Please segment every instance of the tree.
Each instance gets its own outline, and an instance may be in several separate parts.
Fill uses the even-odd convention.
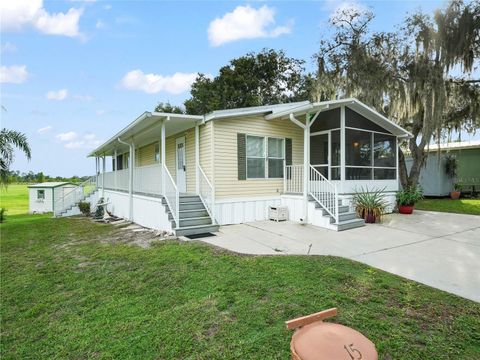
[[[45,181],[45,177],[43,173],[44,172],[40,172],[36,174],[36,181],[39,183],[41,183]]]
[[[480,3],[476,2],[466,5],[461,1],[451,1],[444,10],[437,10],[433,17],[417,12],[406,19],[401,29],[395,33],[369,32],[368,26],[373,17],[371,12],[360,12],[350,9],[337,14],[330,22],[336,31],[332,39],[322,40],[317,58],[318,66],[316,81],[313,93],[314,98],[320,100],[342,97],[356,97],[368,104],[395,121],[413,134],[407,145],[413,160],[411,170],[407,172],[403,151],[400,150],[400,177],[403,186],[416,185],[426,158],[425,149],[433,140],[439,142],[442,136],[450,134],[452,130],[464,130],[472,132],[480,126],[480,80],[470,78],[480,53]]]
[[[184,114],[185,112],[186,111],[179,106],[173,106],[168,102],[162,103],[164,102],[159,102],[155,108],[154,111],[157,112],[169,113]]]
[[[4,185],[8,184],[9,178],[9,169],[14,159],[14,148],[17,148],[23,152],[29,161],[31,158],[31,150],[29,145],[27,139],[26,135],[20,132],[14,130],[10,130],[3,128],[0,132],[0,183]]]
[[[219,69],[219,75],[212,79],[201,73],[191,87],[191,98],[184,102],[187,114],[203,114],[220,109],[227,109],[290,102],[308,99],[308,88],[310,77],[304,74],[304,61],[287,57],[284,52],[265,49],[259,53],[250,53],[244,56],[231,60],[229,64]]]

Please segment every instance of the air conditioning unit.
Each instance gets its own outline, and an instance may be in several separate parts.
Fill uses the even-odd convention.
[[[288,207],[286,206],[269,206],[269,218],[270,220],[279,221],[284,221],[288,220]]]

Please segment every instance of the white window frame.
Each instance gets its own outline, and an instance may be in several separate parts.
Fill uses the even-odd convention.
[[[283,160],[284,165],[285,164],[286,156],[286,138],[282,137],[274,136],[264,136],[252,134],[246,134],[245,145],[246,180],[274,180],[283,179],[283,177],[270,178],[268,172],[268,161],[270,157],[268,155],[268,139],[272,138],[273,139],[278,139],[283,141],[283,158],[271,157],[271,159]],[[248,176],[248,158],[257,159],[264,159],[265,166],[264,167],[264,177],[252,178]],[[248,137],[264,138],[264,149],[262,157],[256,156],[248,156],[247,152],[248,142]]]
[[[37,189],[37,200],[42,201],[46,200],[45,199],[45,189]],[[44,193],[43,194],[43,197],[39,197],[40,192]]]

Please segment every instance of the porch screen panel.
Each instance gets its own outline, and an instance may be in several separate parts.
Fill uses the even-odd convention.
[[[247,168],[247,178],[265,178],[265,137],[250,136],[246,136],[246,146]]]
[[[319,172],[325,177],[328,178],[328,155],[329,151],[328,134],[321,134],[319,135],[311,136],[310,141],[310,164]]]
[[[320,113],[312,125],[310,130],[312,133],[315,132],[327,130],[340,128],[340,108],[324,111]]]
[[[284,139],[278,138],[268,138],[268,178],[283,178],[283,174],[285,154],[285,150]]]
[[[340,134],[340,130],[336,130],[331,132],[331,146],[330,144],[331,152],[331,159],[330,180],[340,180],[341,174],[340,168],[341,162],[341,149]]]
[[[387,135],[375,133],[374,136],[374,167],[387,167],[394,168],[396,163],[396,144],[395,137]]]

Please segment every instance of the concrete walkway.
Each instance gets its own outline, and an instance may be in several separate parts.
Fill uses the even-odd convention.
[[[385,217],[382,224],[370,224],[364,227],[341,232],[337,232],[312,226],[289,222],[278,223],[270,221],[249,223],[238,225],[223,226],[215,237],[203,238],[202,241],[239,253],[262,255],[286,255],[290,254],[331,255],[343,257],[365,263],[372,266],[475,301],[480,302],[480,216],[415,211],[413,215],[392,214]]]

